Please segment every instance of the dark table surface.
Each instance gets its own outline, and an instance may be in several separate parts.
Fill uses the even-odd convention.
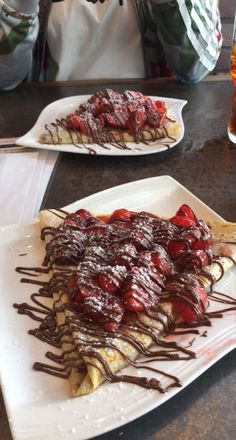
[[[188,103],[182,112],[185,126],[185,136],[179,145],[171,150],[158,154],[135,157],[109,157],[62,153],[56,165],[41,207],[58,208],[101,190],[123,183],[154,176],[169,175],[176,179],[215,211],[227,220],[236,222],[236,148],[228,141],[226,128],[230,110],[230,105],[233,89],[230,80],[211,79],[192,86],[178,84],[172,80],[156,81],[136,81],[101,83],[92,82],[34,86],[26,83],[10,93],[0,92],[0,137],[4,138],[22,135],[30,129],[42,109],[52,101],[68,96],[90,94],[107,87],[120,91],[127,89],[139,90],[145,94],[187,99]],[[236,438],[236,422],[235,409],[236,405],[235,390],[236,385],[235,352],[231,352],[213,366],[190,385],[160,407],[144,416],[116,430],[99,437],[102,440],[122,439],[127,440],[189,440],[230,440]],[[11,436],[3,401],[0,397],[0,440],[11,440]]]

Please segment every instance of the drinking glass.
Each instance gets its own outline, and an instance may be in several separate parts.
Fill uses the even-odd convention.
[[[228,123],[228,135],[230,140],[235,144],[236,144],[236,12],[235,10],[234,26],[233,30],[232,49],[230,61],[230,71],[233,82],[234,88],[234,92],[232,98],[232,109],[231,116]]]

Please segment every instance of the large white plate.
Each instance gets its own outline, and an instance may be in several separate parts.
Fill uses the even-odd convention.
[[[29,225],[16,225],[0,228],[1,251],[0,256],[0,293],[1,297],[0,320],[0,366],[2,387],[13,436],[15,440],[56,440],[61,439],[76,440],[89,438],[120,426],[146,413],[161,404],[181,390],[177,388],[164,395],[152,390],[147,390],[131,384],[103,384],[93,395],[77,398],[71,398],[67,381],[34,371],[32,365],[34,361],[45,361],[44,354],[50,347],[27,334],[28,329],[35,327],[35,323],[26,316],[19,316],[11,305],[15,302],[29,301],[29,294],[36,290],[33,286],[20,283],[21,275],[15,272],[15,266],[40,266],[44,251],[39,236],[39,227],[37,221]],[[71,211],[81,207],[91,210],[96,214],[108,213],[115,209],[122,207],[134,210],[147,210],[165,216],[171,216],[182,202],[189,204],[201,218],[214,219],[220,218],[216,214],[171,177],[161,176],[134,182],[116,187],[91,196],[70,205]],[[226,314],[223,319],[214,319],[212,328],[201,328],[201,331],[207,330],[208,338],[197,336],[192,348],[197,352],[197,358],[189,361],[163,362],[158,365],[180,378],[184,387],[190,383],[235,346],[235,316],[232,312]],[[233,268],[218,285],[225,293],[236,293],[236,272]],[[178,341],[186,345],[194,336],[186,336],[178,337]]]
[[[121,156],[126,155],[130,156],[135,155],[145,155],[160,152],[168,149],[168,144],[171,149],[180,142],[184,134],[184,126],[182,116],[182,109],[187,102],[187,101],[177,99],[157,97],[151,97],[155,100],[159,99],[165,101],[171,115],[180,125],[180,134],[174,142],[169,139],[158,140],[149,145],[132,143],[129,144],[130,149],[119,149],[113,145],[107,144],[108,150],[96,144],[89,145],[90,150],[83,145],[77,146],[67,144],[61,145],[60,144],[54,145],[40,144],[38,140],[40,136],[45,129],[45,125],[55,121],[58,118],[64,117],[75,110],[80,104],[85,102],[89,99],[91,95],[84,95],[82,96],[74,96],[58,100],[48,105],[41,113],[36,123],[30,131],[16,141],[17,146],[18,145],[35,148],[66,152],[85,154],[90,154],[89,151],[93,150],[99,155]]]

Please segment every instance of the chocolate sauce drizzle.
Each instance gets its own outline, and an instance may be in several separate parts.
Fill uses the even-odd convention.
[[[164,340],[162,335],[169,335],[200,334],[198,327],[211,325],[212,318],[220,318],[226,311],[236,310],[236,300],[230,296],[213,290],[213,286],[216,280],[204,270],[202,257],[196,253],[191,261],[190,245],[197,231],[186,227],[184,235],[177,226],[146,212],[134,213],[131,221],[117,220],[107,225],[83,210],[71,215],[59,210],[50,212],[66,220],[57,228],[48,227],[42,230],[42,239],[51,238],[46,247],[46,254],[42,268],[16,267],[17,272],[26,276],[20,282],[35,284],[40,288],[31,295],[31,303],[13,304],[19,314],[27,315],[33,320],[39,322],[39,326],[28,332],[42,341],[62,350],[60,356],[48,351],[45,356],[57,365],[35,362],[33,369],[63,378],[69,378],[72,371],[85,372],[86,367],[82,360],[83,355],[90,359],[89,364],[100,371],[106,381],[113,382],[130,382],[146,388],[155,389],[163,393],[174,387],[180,387],[181,383],[178,378],[148,364],[158,361],[189,360],[197,356],[189,348],[193,341],[186,347],[181,346],[174,340]],[[142,313],[122,314],[119,309],[121,305],[119,297],[116,304],[109,304],[108,297],[101,287],[93,282],[103,275],[116,290],[122,285],[123,304],[128,304],[129,296],[125,290],[127,286],[132,287],[132,298],[139,302],[145,312],[145,320]],[[124,363],[138,369],[151,371],[155,377],[115,374],[101,353],[101,349],[110,350],[123,358]],[[179,300],[192,308],[197,317],[196,321],[190,324],[176,322],[175,317],[165,310],[164,304]],[[202,312],[198,305],[204,306],[196,288],[199,284],[200,274],[210,281],[209,300],[228,306],[214,312]],[[184,243],[186,249],[179,259],[172,260],[167,252],[169,244],[173,241]],[[95,295],[84,301],[84,309],[76,299],[81,288],[94,291]],[[210,237],[210,232],[205,224],[199,220],[198,229],[201,239],[208,241]],[[210,249],[206,249],[205,261],[218,263],[223,277],[224,270],[218,258],[213,256]],[[142,357],[135,360],[120,348],[127,343]],[[138,335],[147,335],[152,341],[151,348],[146,347]],[[55,271],[48,282],[37,279],[42,274],[50,273],[51,269]],[[60,326],[57,322],[57,313],[65,313],[65,322]],[[155,271],[151,257],[160,258],[159,270]],[[55,292],[60,292],[56,301],[54,297],[52,308],[47,305]],[[74,288],[68,287],[74,276],[77,283]],[[63,295],[68,294],[68,288],[70,294],[67,302],[63,304]],[[106,323],[111,321],[116,327],[106,328]],[[184,272],[184,260],[188,271],[191,266],[191,272]],[[102,306],[102,314],[95,315]],[[162,328],[161,335],[157,328],[157,324]],[[99,302],[98,298],[105,298],[105,302]],[[208,336],[205,330],[200,336]],[[144,294],[140,297],[140,288]],[[93,363],[95,358],[99,363]]]

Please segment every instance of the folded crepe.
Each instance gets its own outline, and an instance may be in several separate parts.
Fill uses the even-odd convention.
[[[174,386],[181,386],[178,379],[160,370],[149,368],[149,362],[154,360],[177,359],[188,359],[194,357],[194,352],[179,346],[174,342],[167,342],[161,337],[167,333],[172,322],[178,319],[171,301],[161,302],[155,310],[149,314],[142,312],[136,314],[136,319],[130,323],[121,324],[116,332],[107,331],[90,321],[85,321],[79,310],[70,307],[71,300],[67,291],[60,290],[53,292],[54,304],[57,316],[58,329],[64,329],[61,341],[61,348],[64,355],[64,363],[66,367],[71,385],[72,396],[80,396],[91,393],[97,389],[101,383],[107,380],[112,382],[125,381],[136,383],[148,388],[155,388],[163,392]],[[235,234],[235,225],[222,222],[213,222],[209,224],[211,230],[218,259],[204,268],[204,271],[193,276],[200,279],[203,286],[209,290],[213,279],[214,283],[221,278],[223,273],[231,268],[236,260],[236,246],[231,243],[236,243]],[[46,210],[39,213],[40,226],[43,231],[56,229],[63,221],[66,216],[66,212],[54,210]],[[150,369],[163,376],[167,384],[164,388],[159,380],[142,376],[121,375],[116,374],[127,365],[131,365],[137,368]],[[46,234],[46,241],[50,241],[52,236]],[[54,276],[57,277],[58,269],[54,267]],[[145,359],[139,360],[140,355],[144,355]],[[220,240],[222,246],[217,246]]]
[[[121,94],[110,89],[98,92],[87,101],[80,105],[73,112],[66,115],[62,118],[49,121],[39,138],[39,143],[48,144],[73,144],[78,146],[82,144],[98,144],[107,149],[107,143],[120,148],[127,148],[126,143],[134,142],[137,143],[147,143],[161,139],[168,139],[171,144],[180,134],[181,128],[179,123],[172,118],[166,106],[164,101],[157,100],[143,95],[139,92],[127,91]]]
[[[70,130],[65,127],[52,124],[51,126],[47,126],[45,130],[41,134],[39,138],[39,143],[44,144],[71,144],[75,145],[80,144],[92,144],[97,143],[100,145],[107,143],[125,143],[136,142],[138,141],[137,136],[126,130],[119,131],[114,129],[96,138],[89,137],[79,132],[80,131]],[[157,140],[170,138],[173,142],[180,134],[180,126],[178,122],[169,120],[164,127],[156,128],[144,127],[141,132],[139,132],[140,142],[146,143],[147,142],[152,142]]]

